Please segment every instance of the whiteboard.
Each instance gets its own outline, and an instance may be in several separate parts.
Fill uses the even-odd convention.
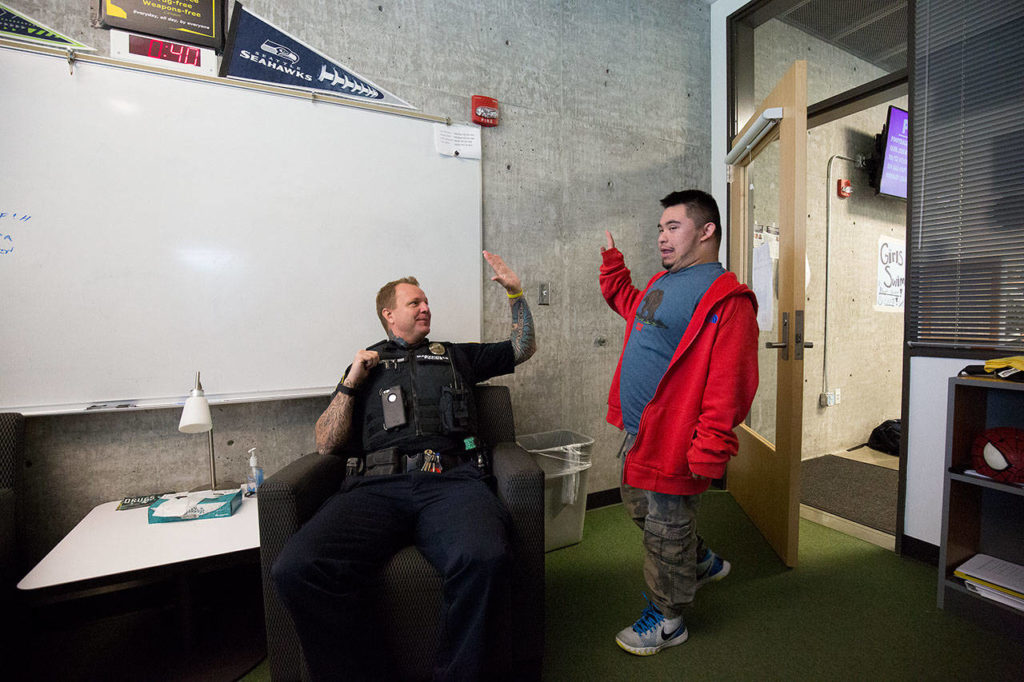
[[[408,275],[417,276],[433,307],[432,339],[479,341],[481,322],[481,161],[443,156],[435,151],[433,122],[255,91],[249,88],[96,63],[77,63],[72,74],[65,58],[0,47],[0,409],[34,414],[70,412],[113,403],[143,406],[182,403],[199,371],[211,401],[251,400],[325,394],[333,387],[357,350],[385,337],[373,307],[376,290],[387,281]]]

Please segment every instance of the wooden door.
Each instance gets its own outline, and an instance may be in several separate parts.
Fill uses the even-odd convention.
[[[812,346],[802,337],[805,293],[806,189],[806,62],[797,60],[760,105],[737,139],[768,109],[782,107],[783,117],[769,134],[731,167],[729,216],[731,269],[752,289],[770,279],[768,294],[758,296],[762,317],[771,310],[771,325],[762,322],[759,347],[760,384],[751,414],[737,430],[740,452],[729,463],[727,482],[729,490],[787,566],[797,566],[798,546],[804,348]],[[765,247],[777,255],[766,263]]]

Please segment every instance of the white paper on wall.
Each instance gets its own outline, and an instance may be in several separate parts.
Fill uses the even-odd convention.
[[[877,260],[877,291],[874,309],[883,312],[902,312],[904,308],[904,302],[906,282],[905,251],[906,253],[905,240],[889,236],[880,236],[878,241]]]
[[[752,279],[753,289],[758,301],[758,307],[757,318],[758,326],[761,331],[772,331],[774,324],[774,313],[773,260],[771,254],[771,244],[764,243],[753,248],[752,271]]]

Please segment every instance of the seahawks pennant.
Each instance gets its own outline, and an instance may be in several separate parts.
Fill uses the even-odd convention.
[[[322,55],[301,41],[275,27],[235,2],[219,76],[322,91],[349,99],[411,109],[415,107],[386,91],[344,66]]]

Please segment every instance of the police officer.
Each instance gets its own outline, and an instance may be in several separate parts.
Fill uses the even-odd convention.
[[[295,624],[311,676],[316,679],[387,679],[387,658],[379,653],[383,637],[375,630],[370,593],[385,562],[401,548],[413,543],[444,578],[442,647],[435,665],[435,679],[472,680],[492,675],[495,654],[501,651],[499,613],[509,602],[508,514],[489,486],[485,452],[476,438],[472,385],[511,371],[536,351],[533,322],[517,275],[496,254],[483,253],[509,300],[513,319],[509,340],[484,344],[430,342],[431,316],[428,299],[413,277],[387,283],[377,294],[377,313],[389,339],[358,351],[316,427],[317,449],[324,454],[352,455],[354,443],[364,456],[349,458],[349,473],[341,489],[287,543],[272,570],[273,581]]]

